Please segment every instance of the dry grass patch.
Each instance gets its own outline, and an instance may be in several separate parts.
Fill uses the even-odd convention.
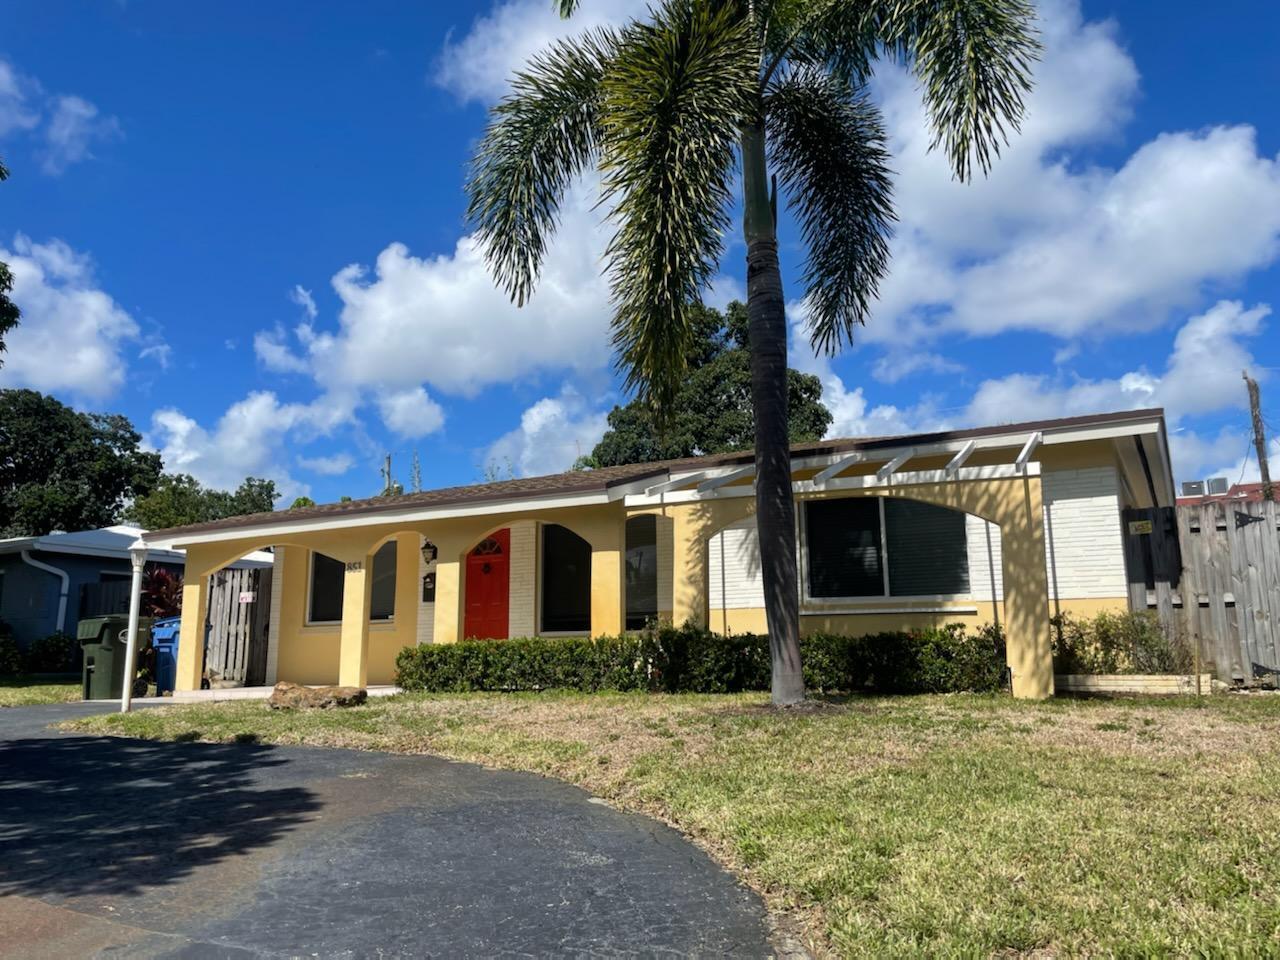
[[[855,700],[802,711],[771,711],[762,695],[698,696],[547,694],[407,695],[345,711],[277,714],[254,702],[168,708],[79,720],[76,728],[160,738],[267,741],[429,753],[565,778],[625,808],[646,812],[676,825],[760,890],[775,911],[799,920],[818,949],[853,956],[1040,954],[1280,954],[1280,782],[1271,773],[1280,757],[1280,698],[1224,697],[1198,701],[1054,701],[1037,705],[996,697],[945,696]]]
[[[79,701],[82,696],[81,684],[74,682],[67,682],[65,678],[10,677],[0,679],[0,708]]]

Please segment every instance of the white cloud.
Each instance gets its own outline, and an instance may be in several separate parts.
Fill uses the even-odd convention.
[[[559,396],[543,398],[523,412],[519,427],[500,438],[488,449],[486,462],[511,463],[517,475],[532,476],[555,473],[569,469],[578,456],[590,453],[607,428],[607,412],[593,411],[585,399],[569,385],[565,385]]]
[[[465,101],[493,102],[505,94],[512,74],[559,37],[576,34],[605,25],[618,24],[645,13],[648,5],[640,0],[596,0],[582,4],[578,12],[567,21],[558,16],[550,0],[514,0],[495,6],[487,15],[477,18],[461,39],[448,38],[435,67],[433,81]]]
[[[337,426],[353,419],[348,398],[329,393],[309,404],[283,403],[271,391],[256,391],[230,406],[210,430],[176,408],[163,408],[153,413],[149,442],[160,452],[167,471],[189,473],[208,486],[234,490],[248,475],[275,480],[284,499],[309,493],[309,487],[293,477],[287,467],[290,446],[328,434]]]
[[[20,233],[15,238],[12,250],[0,250],[0,259],[10,266],[15,284],[11,296],[23,312],[20,324],[8,336],[0,376],[0,382],[6,386],[26,386],[47,392],[63,390],[98,401],[115,393],[124,381],[128,366],[122,353],[124,345],[139,338],[139,324],[108,294],[96,286],[90,259],[57,238],[39,245]]]
[[[895,383],[904,378],[917,373],[925,372],[939,374],[953,373],[963,370],[962,366],[938,354],[925,351],[891,351],[878,358],[872,367],[872,376],[883,383]]]
[[[354,464],[353,458],[348,453],[339,453],[334,455],[309,457],[298,456],[297,461],[298,465],[304,469],[325,476],[334,476],[341,475],[349,471]]]
[[[52,175],[60,174],[73,164],[92,157],[91,148],[94,143],[118,138],[123,135],[119,122],[114,116],[103,116],[95,105],[81,97],[72,95],[61,95],[52,99],[43,132],[45,147],[42,168],[45,173]]]
[[[893,141],[896,207],[902,221],[894,243],[894,262],[865,335],[869,341],[914,343],[951,332],[982,336],[1025,328],[1068,339],[1156,329],[1174,310],[1192,308],[1207,289],[1274,262],[1280,247],[1280,163],[1258,153],[1254,129],[1241,126],[1164,134],[1141,146],[1117,170],[1081,165],[1071,151],[1085,143],[1113,137],[1130,115],[1138,84],[1137,70],[1109,23],[1084,23],[1076,0],[1055,0],[1040,5],[1045,48],[1022,133],[1014,137],[989,176],[964,185],[954,181],[942,154],[927,150],[930,137],[915,81],[902,69],[884,67],[879,84]]]
[[[158,339],[158,335],[153,335],[153,341],[141,350],[138,355],[140,359],[150,359],[156,362],[162,370],[168,370],[171,364],[172,354],[172,348],[168,343]]]
[[[25,131],[34,128],[39,122],[39,114],[30,102],[33,95],[38,95],[39,91],[38,84],[22,76],[7,62],[0,60],[0,137],[15,131]]]
[[[302,287],[301,285],[295,285],[290,292],[289,297],[291,301],[301,307],[309,320],[315,320],[318,314],[318,310],[311,291]]]
[[[1090,379],[1078,376],[1071,379],[1021,373],[982,382],[968,406],[966,418],[971,423],[994,423],[1162,405],[1174,425],[1185,418],[1245,405],[1246,396],[1241,379],[1241,370],[1253,365],[1253,358],[1243,340],[1257,336],[1270,309],[1263,304],[1247,310],[1239,301],[1220,301],[1205,312],[1191,318],[1179,329],[1163,372],[1151,373],[1144,366],[1115,378]]]
[[[286,335],[282,327],[278,325],[270,331],[259,331],[254,334],[253,341],[255,355],[267,370],[280,373],[307,373],[310,369],[307,360],[291,351],[286,341]]]
[[[378,394],[377,403],[383,423],[395,433],[406,438],[420,438],[438,430],[444,425],[445,417],[443,409],[420,387],[397,391],[385,391]]]
[[[595,186],[585,184],[573,189],[564,207],[561,225],[546,261],[537,292],[524,308],[517,308],[493,282],[476,241],[470,235],[460,240],[451,255],[417,258],[402,244],[392,243],[378,255],[372,274],[361,265],[350,265],[337,273],[332,284],[343,304],[338,332],[298,331],[318,382],[397,390],[427,384],[445,393],[472,394],[489,384],[509,382],[548,370],[599,369],[609,355],[609,295],[599,259],[606,237],[595,203]]]
[[[0,59],[0,137],[15,132],[28,134],[40,142],[39,153],[42,171],[49,175],[59,175],[75,163],[91,158],[93,144],[123,137],[122,129],[117,117],[102,114],[97,106],[83,97],[69,94],[49,95],[37,79],[22,74],[7,61]]]

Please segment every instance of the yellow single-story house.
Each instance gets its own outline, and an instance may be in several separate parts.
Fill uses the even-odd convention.
[[[519,479],[246,516],[144,534],[142,547],[186,550],[187,566],[177,683],[180,692],[201,687],[209,575],[252,551],[270,548],[275,560],[266,656],[268,682],[391,684],[397,652],[408,646],[467,638],[616,634],[655,619],[699,623],[724,632],[762,632],[765,622],[754,517],[753,456],[747,452]],[[959,621],[973,625],[996,620],[1005,628],[1014,695],[1039,698],[1053,693],[1049,619],[1060,611],[1082,614],[1129,607],[1122,509],[1173,505],[1174,492],[1163,411],[1150,409],[896,437],[831,440],[794,446],[791,459],[798,532],[802,630],[866,633]]]

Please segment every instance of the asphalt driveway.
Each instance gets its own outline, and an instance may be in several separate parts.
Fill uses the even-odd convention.
[[[422,756],[402,756],[331,749],[151,742],[57,734],[48,724],[105,706],[70,704],[0,710],[0,951],[5,957],[424,957],[580,955],[769,956],[762,904],[674,831],[646,818],[620,813],[561,782]]]

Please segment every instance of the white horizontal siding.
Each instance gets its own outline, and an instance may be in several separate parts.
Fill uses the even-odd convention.
[[[1046,539],[1046,561],[1051,597],[1059,599],[1111,598],[1126,596],[1127,588],[1124,561],[1117,472],[1112,466],[1047,472],[1042,475]],[[753,518],[749,518],[712,537],[708,544],[709,595],[714,609],[760,608],[764,605],[758,545]],[[971,514],[966,518],[970,589],[973,601],[991,601],[1003,599],[1001,542],[999,527]]]
[[[1117,472],[1112,466],[1085,469],[1056,471],[1043,475],[1045,509],[1046,549],[1051,596],[1058,598],[1106,598],[1127,596],[1127,588]]]
[[[1047,472],[1042,475],[1046,545],[1046,564],[1051,598],[1059,599],[1115,598],[1127,596],[1117,471],[1110,466]],[[971,593],[973,600],[992,600],[991,568],[994,564],[996,600],[1003,599],[999,527],[970,515],[966,525],[969,553]],[[991,551],[989,563],[986,536],[988,529],[991,535]]]
[[[757,609],[764,607],[764,594],[760,564],[758,539],[754,518],[749,518],[723,530],[711,538],[708,544],[710,606],[715,609]]]

